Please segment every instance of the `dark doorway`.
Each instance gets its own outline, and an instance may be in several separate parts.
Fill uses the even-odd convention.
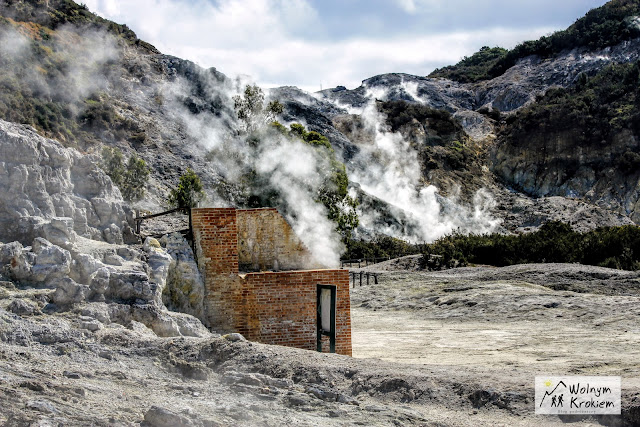
[[[322,352],[322,336],[328,336],[330,340],[330,352],[335,354],[336,332],[336,305],[337,287],[333,285],[317,285],[317,351]]]

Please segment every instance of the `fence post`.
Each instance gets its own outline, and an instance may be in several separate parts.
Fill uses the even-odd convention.
[[[370,277],[370,273],[366,273],[367,282],[367,286],[369,286],[370,282],[369,284]]]
[[[360,281],[359,285],[362,286],[362,281],[364,272],[362,271],[360,271],[359,276],[360,276],[359,279],[359,283]]]

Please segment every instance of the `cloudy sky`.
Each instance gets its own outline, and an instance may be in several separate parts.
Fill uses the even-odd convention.
[[[90,10],[116,22],[128,25],[142,39],[151,43],[164,53],[191,60],[204,67],[214,67],[231,77],[240,74],[249,75],[262,86],[294,85],[312,91],[339,85],[356,88],[363,79],[386,72],[402,72],[424,76],[435,68],[455,63],[484,45],[510,48],[522,41],[535,38],[565,28],[592,8],[604,5],[604,0],[136,0],[83,0]]]

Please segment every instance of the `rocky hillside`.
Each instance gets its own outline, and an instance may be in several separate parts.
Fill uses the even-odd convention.
[[[212,122],[222,121],[222,129],[228,129],[224,119],[230,112],[230,98],[225,95],[232,83],[214,69],[204,70],[187,61],[161,54],[152,46],[138,39],[131,30],[93,15],[83,6],[67,0],[30,2],[22,1],[5,1],[0,4],[0,37],[2,41],[0,65],[3,71],[0,86],[0,118],[32,126],[42,135],[56,139],[68,147],[76,147],[85,152],[99,152],[102,144],[117,146],[126,153],[137,152],[152,168],[152,182],[148,189],[148,201],[143,207],[156,210],[166,198],[168,186],[177,184],[177,179],[188,166],[198,170],[211,194],[224,185],[216,171],[205,164],[203,146],[196,143],[198,129],[189,132],[186,119],[193,117],[207,117]]]
[[[156,239],[135,234],[134,210],[162,211],[181,174],[192,168],[204,183],[207,205],[244,207],[276,204],[312,251],[320,249],[338,261],[342,243],[336,229],[357,198],[360,221],[357,236],[368,237],[381,233],[422,243],[452,232],[529,231],[549,220],[566,220],[579,230],[638,221],[638,65],[637,2],[616,0],[567,31],[571,36],[549,39],[553,49],[541,50],[545,42],[532,42],[512,52],[494,49],[453,68],[446,78],[390,74],[373,77],[354,90],[341,87],[310,94],[289,86],[270,90],[265,101],[278,100],[284,105],[277,121],[255,131],[234,112],[234,95],[242,94],[248,82],[161,53],[124,26],[103,19],[71,0],[0,0],[0,424],[15,425],[344,425],[346,421],[366,425],[538,425],[546,421],[560,426],[565,419],[543,419],[531,413],[532,392],[522,388],[534,375],[550,366],[529,364],[532,352],[522,359],[527,368],[504,377],[505,364],[491,357],[484,371],[465,365],[398,365],[245,342],[239,333],[221,337],[208,329],[202,303],[206,291],[189,243],[177,230],[184,228],[184,218],[169,218],[142,231],[163,235]],[[635,306],[636,274],[557,266],[550,273],[547,265],[529,273],[490,269],[472,277],[466,270],[449,273],[458,284],[452,289],[438,272],[427,285],[405,283],[398,272],[382,290],[411,289],[412,295],[393,295],[394,305],[434,311],[440,318],[431,331],[446,331],[442,342],[449,342],[465,318],[480,320],[469,336],[486,340],[487,320],[501,327],[507,309],[484,310],[508,305],[527,311],[526,324],[514,337],[531,336],[531,318],[538,318],[538,330],[547,338],[559,306],[570,322],[581,317],[589,334],[604,324],[597,317]],[[129,202],[103,168],[103,147],[118,148],[127,157],[138,155],[151,168],[143,199]],[[634,374],[634,319],[617,316],[600,337],[618,334],[630,361],[613,366],[599,355],[574,371],[586,374],[603,365],[611,375]],[[548,289],[529,291],[531,277],[562,290],[575,281],[586,296],[573,306]],[[637,388],[625,391],[621,425],[637,425]],[[379,302],[391,298],[363,287],[353,300],[379,314]],[[588,293],[612,282],[620,293],[596,300]],[[465,345],[454,349],[458,355],[469,351],[471,340],[456,338]],[[454,329],[442,329],[445,315],[455,320]],[[552,330],[552,338],[584,335]],[[522,306],[520,295],[533,293],[530,306]],[[485,289],[477,288],[483,277],[496,281]],[[403,321],[392,326],[397,340],[398,331],[410,323]],[[549,337],[534,347],[546,350]],[[592,340],[579,341],[593,351]],[[617,356],[621,347],[606,345]]]
[[[624,222],[640,220],[637,210],[639,184],[636,160],[639,150],[634,123],[638,112],[635,94],[640,43],[636,21],[639,13],[637,1],[611,1],[602,7],[591,11],[568,29],[536,41],[526,42],[511,51],[487,47],[456,65],[439,70],[426,77],[398,74],[381,75],[365,80],[361,86],[353,90],[339,87],[321,92],[321,98],[346,108],[351,113],[366,106],[372,100],[402,102],[421,105],[450,113],[464,129],[469,138],[458,137],[458,150],[449,143],[449,155],[423,156],[427,146],[432,153],[435,139],[447,141],[448,133],[439,134],[432,121],[418,117],[407,120],[406,109],[378,110],[387,116],[381,121],[392,131],[397,131],[422,154],[418,187],[433,183],[444,196],[461,189],[462,199],[468,202],[479,188],[487,189],[497,203],[497,214],[509,230],[538,225],[548,218],[543,212],[561,201],[548,196],[562,196],[562,205],[580,211],[586,202],[593,214],[585,222],[577,217],[577,227]],[[363,143],[362,128],[351,115],[333,115],[333,125],[347,134],[357,147]],[[416,146],[416,130],[421,127],[424,137]],[[527,215],[521,215],[520,205],[531,207]],[[462,160],[453,168],[451,154]],[[403,128],[394,125],[399,121],[409,124]],[[593,223],[594,215],[605,221]]]
[[[298,122],[328,138],[339,160],[345,162],[352,195],[358,199],[361,236],[381,232],[415,241],[431,240],[456,229],[471,232],[527,230],[553,218],[572,222],[580,229],[638,221],[636,161],[639,156],[633,126],[636,108],[632,66],[617,70],[612,64],[634,64],[638,59],[640,40],[635,28],[636,3],[616,0],[594,11],[563,32],[532,42],[527,42],[513,50],[485,49],[455,65],[425,77],[391,73],[366,79],[356,90],[339,87],[311,94],[289,86],[269,91],[268,99],[278,99],[285,107],[278,120],[285,125]],[[190,167],[203,179],[208,205],[254,206],[258,202],[278,205],[293,223],[311,212],[296,201],[303,192],[312,204],[318,188],[308,187],[309,177],[298,176],[286,165],[300,161],[271,137],[246,138],[234,110],[232,96],[241,92],[246,82],[229,78],[213,68],[205,70],[188,61],[162,54],[123,25],[104,20],[71,0],[6,1],[0,2],[0,69],[0,119],[32,126],[38,133],[88,153],[99,153],[104,145],[120,148],[128,156],[135,152],[152,168],[145,198],[130,206],[137,209],[162,210],[180,175]],[[612,89],[612,82],[624,75],[624,85]],[[279,197],[254,197],[263,189]],[[323,163],[314,157],[315,169]],[[561,119],[569,113],[570,122]]]

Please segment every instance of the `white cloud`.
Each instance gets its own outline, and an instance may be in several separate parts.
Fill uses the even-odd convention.
[[[500,29],[493,30],[418,37],[400,37],[384,40],[354,39],[329,43],[300,40],[284,40],[276,45],[258,48],[249,47],[239,50],[216,47],[181,48],[180,56],[192,59],[202,65],[213,66],[228,74],[244,73],[252,75],[259,83],[269,86],[278,85],[296,85],[308,90],[318,90],[321,84],[324,88],[342,85],[352,88],[359,86],[363,79],[386,72],[403,72],[419,75],[426,75],[435,67],[458,62],[463,56],[471,54],[483,45],[504,45],[506,40],[512,44],[547,33],[547,28],[530,31],[519,31]]]
[[[356,38],[326,41],[317,37],[325,31],[318,13],[307,0],[219,0],[216,4],[203,0],[194,0],[187,3],[180,0],[138,0],[132,3],[121,0],[87,0],[86,4],[92,11],[120,23],[125,23],[137,32],[139,37],[153,44],[163,52],[194,61],[204,67],[215,67],[227,75],[248,74],[263,86],[294,85],[312,91],[339,85],[356,88],[363,79],[386,72],[403,72],[425,76],[436,67],[454,63],[485,45],[513,46],[519,41],[537,37],[548,32],[549,28],[529,29],[513,29],[499,28],[431,35],[385,35],[379,38]],[[407,11],[416,7],[416,2],[433,2],[433,0],[397,0]]]
[[[400,8],[404,10],[409,13],[415,13],[416,11],[416,6],[414,0],[396,0],[396,2]]]

